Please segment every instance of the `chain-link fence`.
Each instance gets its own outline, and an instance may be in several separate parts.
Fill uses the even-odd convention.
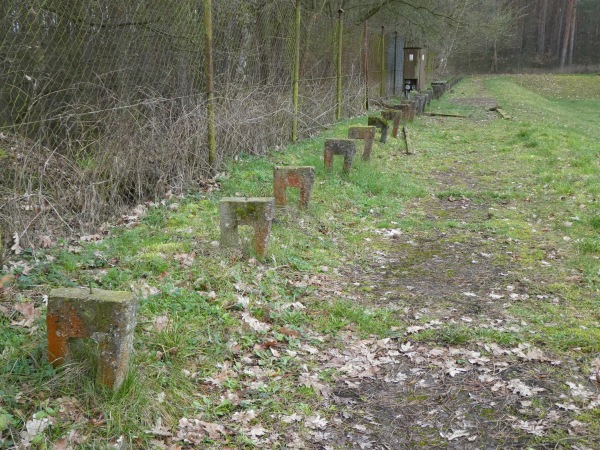
[[[121,206],[154,197],[169,190],[178,191],[191,187],[209,174],[207,156],[203,3],[197,0],[129,0],[0,0],[0,179],[0,219],[11,229],[22,233],[50,225],[46,220],[70,221],[76,212],[79,225],[94,225]],[[295,54],[295,17],[293,1],[213,0],[213,41],[216,125],[219,163],[239,152],[258,154],[290,140],[294,112],[292,97]],[[299,137],[307,137],[335,119],[336,105],[338,12],[328,7],[329,2],[301,2],[298,120]],[[390,91],[387,55],[390,39],[382,42],[380,29],[370,29],[346,13],[343,28],[342,81],[342,114],[349,117],[364,111],[367,83],[371,98]],[[32,216],[31,212],[51,212]]]

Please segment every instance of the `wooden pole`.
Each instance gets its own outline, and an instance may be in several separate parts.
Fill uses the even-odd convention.
[[[342,63],[343,41],[343,9],[339,9],[338,12],[339,17],[338,20],[338,38],[337,61],[337,81],[336,116],[336,120],[341,120],[342,102]]]
[[[300,59],[300,37],[301,15],[301,0],[296,0],[295,17],[295,48],[294,63],[293,86],[293,107],[294,111],[292,129],[292,142],[297,142],[298,138],[298,119],[299,103],[298,99],[299,95],[299,81]]]
[[[205,60],[206,82],[207,114],[208,142],[208,156],[209,168],[211,176],[215,176],[217,169],[216,134],[215,127],[214,83],[213,59],[212,50],[212,0],[204,0],[204,15],[205,37]]]

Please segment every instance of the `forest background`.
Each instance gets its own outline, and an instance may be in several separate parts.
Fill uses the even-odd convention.
[[[400,95],[389,83],[389,47],[398,35],[404,45],[427,48],[429,80],[461,74],[566,70],[584,72],[599,71],[600,0],[411,0],[343,1],[319,0],[212,0],[212,72],[215,84],[207,82],[206,0],[127,1],[105,0],[0,0],[0,218],[0,228],[32,246],[43,246],[38,237],[55,228],[92,229],[129,206],[170,193],[178,194],[205,184],[226,162],[242,153],[258,155],[291,141],[293,117],[298,121],[297,137],[310,137],[335,120],[338,106],[344,118],[364,113],[367,100]],[[213,91],[217,158],[210,162],[207,122],[207,93]],[[298,111],[293,106],[294,66],[298,61]],[[341,102],[335,97],[341,79]],[[299,40],[296,35],[299,11]]]

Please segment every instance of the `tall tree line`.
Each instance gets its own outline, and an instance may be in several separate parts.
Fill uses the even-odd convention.
[[[491,43],[481,47],[468,46],[467,54],[457,55],[459,64],[470,66],[473,70],[490,71],[514,70],[532,68],[555,68],[564,69],[570,66],[594,66],[600,64],[600,53],[597,46],[600,38],[600,0],[499,0],[497,9],[511,12],[511,22],[504,30],[501,45],[495,48]],[[482,28],[481,34],[485,35],[488,31]]]

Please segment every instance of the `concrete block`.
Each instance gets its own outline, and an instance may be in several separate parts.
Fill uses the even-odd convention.
[[[274,198],[253,198],[227,197],[220,200],[220,245],[225,248],[240,247],[240,240],[238,230],[238,225],[248,225],[254,228],[253,248],[258,256],[262,258],[266,255],[267,246],[270,235],[274,213]]]
[[[398,137],[398,133],[400,122],[402,115],[402,111],[392,110],[388,110],[386,111],[382,111],[382,117],[389,123],[393,123],[392,137],[396,138]]]
[[[403,118],[405,121],[410,122],[414,121],[416,113],[415,107],[415,103],[411,100],[404,100],[401,102],[401,106],[405,109],[403,109]]]
[[[275,204],[279,206],[286,206],[286,191],[287,187],[300,188],[300,208],[305,209],[308,207],[315,179],[315,171],[314,167],[308,166],[295,167],[279,166],[274,166],[274,190]]]
[[[370,126],[349,126],[348,137],[350,139],[355,139],[364,140],[364,148],[362,158],[366,161],[370,159],[373,144],[375,137],[376,131],[376,127]]]
[[[384,119],[379,117],[373,116],[368,116],[368,125],[373,126],[381,130],[381,136],[380,143],[386,143],[387,141],[389,129],[389,123]]]
[[[87,338],[96,341],[99,347],[99,357],[97,375],[97,382],[117,390],[124,380],[128,370],[130,358],[133,348],[134,329],[136,324],[137,300],[134,294],[127,292],[118,292],[73,288],[52,290],[48,297],[47,324],[48,355],[51,363],[57,368],[72,356],[72,345],[75,339]]]
[[[344,157],[343,173],[349,173],[351,169],[354,156],[356,152],[356,141],[352,139],[325,139],[324,158],[324,166],[327,171],[331,171],[333,168],[333,157],[336,155],[340,155]]]

